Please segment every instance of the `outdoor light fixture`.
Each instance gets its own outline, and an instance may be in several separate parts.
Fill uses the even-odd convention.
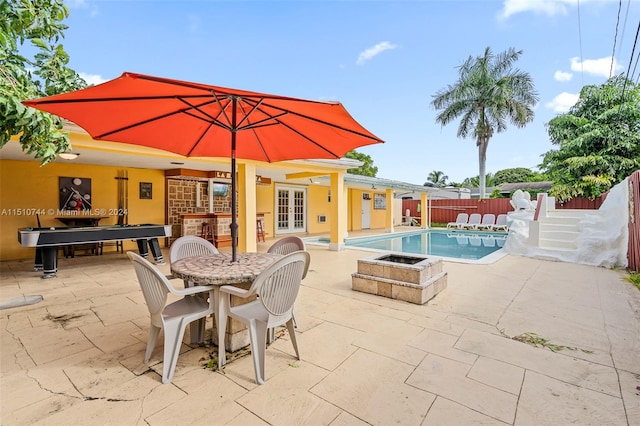
[[[61,152],[63,153],[59,153],[59,157],[66,160],[73,160],[77,158],[80,154],[79,153],[67,152]]]

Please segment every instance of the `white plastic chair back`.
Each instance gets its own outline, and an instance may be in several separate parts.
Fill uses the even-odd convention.
[[[447,228],[460,228],[465,225],[466,225],[469,217],[470,216],[466,213],[459,213],[456,218],[456,222],[450,222],[447,224]]]
[[[305,251],[306,247],[304,241],[300,238],[296,236],[290,236],[281,239],[275,242],[266,252],[271,253],[285,255],[292,253],[296,251]]]
[[[173,377],[186,327],[190,323],[203,319],[214,312],[213,296],[214,286],[201,286],[179,290],[175,289],[161,271],[147,260],[132,252],[126,252],[134,266],[139,284],[151,316],[149,334],[144,361],[148,362],[151,356],[160,332],[164,329],[164,347],[162,383],[170,383]],[[167,305],[168,293],[184,297]],[[208,295],[210,300],[190,296],[201,293]]]
[[[496,220],[496,223],[492,226],[492,230],[498,230],[507,231],[508,229],[507,221],[508,217],[507,214],[499,214]]]
[[[481,222],[482,215],[478,213],[474,213],[469,216],[469,220],[467,224],[473,226],[480,224]]]
[[[309,258],[308,253],[302,252],[300,253],[294,253],[282,259],[264,272],[260,274],[256,280],[256,292],[265,308],[270,314],[277,316],[283,315],[292,311],[300,286],[302,278],[305,273]]]
[[[456,218],[455,223],[461,224],[459,223],[464,223],[466,224],[468,222],[469,216],[467,213],[459,213]]]
[[[219,252],[213,243],[207,240],[198,236],[192,235],[186,235],[175,240],[171,246],[170,251],[170,262],[172,263],[186,257],[199,256],[213,254],[218,254]]]
[[[486,214],[484,215],[483,215],[481,224],[484,225],[493,225],[495,222],[495,214]]]
[[[263,384],[265,380],[265,353],[268,329],[286,324],[290,339],[295,351],[297,359],[300,359],[294,327],[293,308],[303,276],[308,267],[310,259],[309,253],[305,251],[296,251],[280,259],[259,274],[247,291],[231,286],[222,286],[220,290],[223,301],[219,327],[224,330],[226,326],[226,319],[227,315],[242,322],[248,327],[255,375],[256,383]],[[231,307],[230,294],[245,298],[258,294],[258,298],[250,302]]]
[[[128,254],[133,263],[136,274],[146,303],[154,324],[157,324],[157,320],[167,302],[167,295],[169,291],[167,287],[169,284],[165,276],[147,260],[134,253],[128,252]]]

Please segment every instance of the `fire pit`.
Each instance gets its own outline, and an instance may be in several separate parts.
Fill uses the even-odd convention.
[[[392,253],[377,256],[370,258],[358,260],[358,271],[352,275],[352,289],[354,290],[423,305],[447,287],[447,273],[442,270],[442,260],[438,258],[402,253]]]

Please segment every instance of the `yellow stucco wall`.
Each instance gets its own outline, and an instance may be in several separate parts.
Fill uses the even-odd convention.
[[[256,185],[256,212],[260,213],[264,213],[264,230],[267,238],[274,236],[274,216],[273,212],[274,208],[273,198],[274,196],[274,184],[267,185]]]
[[[386,213],[386,209],[374,209],[374,201],[376,194],[380,194],[385,195],[385,192],[376,191],[371,192],[371,229],[378,229],[385,228]],[[387,200],[386,208],[393,208],[391,199],[391,203],[387,196]]]
[[[37,227],[37,219],[34,213],[39,212],[40,222],[43,227],[59,227],[64,225],[55,219],[59,205],[59,177],[91,178],[92,209],[106,212],[98,216],[110,216],[100,221],[100,225],[113,224],[117,222],[117,181],[115,177],[122,168],[66,163],[59,161],[41,167],[39,162],[3,160],[0,163],[0,260],[23,259],[33,258],[34,249],[21,247],[17,239],[17,228]],[[141,224],[146,223],[165,224],[165,184],[164,171],[158,170],[127,168],[128,175],[129,203],[128,208],[129,224]],[[151,200],[139,199],[139,182],[151,182],[153,187],[153,196]],[[135,242],[125,241],[125,249],[136,250]]]
[[[362,196],[365,192],[370,194],[371,199],[369,200],[370,208],[370,229],[381,229],[385,228],[386,210],[378,210],[374,209],[374,194],[379,192],[369,190],[365,191],[358,189],[349,189],[349,216],[348,231],[358,231],[362,229]],[[387,207],[392,209],[392,206],[387,199]]]
[[[331,220],[332,222],[330,207],[328,200],[329,188],[325,186],[309,185],[307,192],[308,201],[307,206],[307,219],[307,230],[309,234],[326,234],[330,232]],[[326,215],[326,223],[320,223],[318,219],[318,215]]]

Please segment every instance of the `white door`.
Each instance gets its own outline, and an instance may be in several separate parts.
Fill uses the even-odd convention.
[[[276,188],[276,202],[275,209],[276,213],[275,234],[281,234],[306,232],[306,188],[283,186],[278,185]]]
[[[362,205],[361,228],[364,229],[370,229],[371,217],[371,202],[369,193],[363,193]]]

